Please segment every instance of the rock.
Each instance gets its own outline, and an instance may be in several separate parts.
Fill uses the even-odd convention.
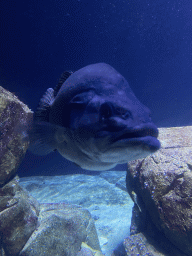
[[[81,250],[77,253],[77,256],[104,256],[100,251],[92,249],[91,247],[86,244],[87,243],[82,242],[81,246]]]
[[[145,255],[156,256],[186,256],[186,254],[180,250],[175,246],[165,237],[164,233],[159,231],[151,220],[151,218],[148,212],[141,213],[136,205],[134,205],[133,210],[131,226],[130,233],[132,235],[125,239],[124,244],[124,246],[128,256],[133,255],[140,255],[147,256]],[[118,253],[117,256],[119,256]]]
[[[100,251],[100,247],[93,219],[88,211],[79,206],[62,203],[58,203],[56,204],[42,204],[39,217],[40,224],[37,230],[31,236],[22,250],[19,255],[22,256],[32,256],[37,255],[56,256],[65,255],[76,256],[81,249],[82,242],[86,243],[90,247],[94,250]]]
[[[181,252],[164,238],[160,234],[161,239],[156,240],[142,233],[138,233],[136,234],[131,236],[125,239],[124,244],[125,249],[127,254],[127,256],[137,256],[135,255],[144,256],[187,256],[187,255]]]
[[[17,255],[21,250],[35,229],[37,228],[38,224],[39,205],[35,199],[29,196],[28,192],[20,187],[18,181],[18,177],[15,177],[14,179],[0,189],[0,231],[1,245],[4,252],[6,256],[12,256]]]
[[[23,158],[27,149],[29,143],[27,139],[23,141],[23,133],[21,127],[23,127],[29,123],[33,116],[33,114],[26,105],[19,101],[17,97],[0,86],[0,186],[5,184],[14,177],[15,173]]]
[[[146,238],[144,234],[140,233],[133,235],[125,239],[124,244],[126,251],[127,255],[133,255],[146,256],[144,255],[153,256],[161,256],[164,255],[156,251],[155,247],[150,243],[149,242],[147,238]]]
[[[175,127],[173,128],[163,128],[159,129],[159,138],[163,147],[156,153],[143,160],[134,161],[134,162],[128,164],[127,180],[127,188],[131,197],[133,197],[132,190],[137,196],[137,203],[141,209],[141,213],[137,212],[143,221],[137,223],[146,222],[146,216],[148,216],[147,223],[153,223],[158,231],[165,235],[166,238],[179,249],[186,254],[192,256],[192,177],[191,166],[192,144],[191,136],[192,132],[192,127]]]
[[[123,239],[128,236],[130,227],[132,210],[133,203],[128,194],[128,193],[116,186],[116,184],[122,177],[122,173],[126,179],[126,172],[121,173],[112,171],[107,173],[103,172],[104,178],[99,175],[86,175],[82,174],[54,176],[46,176],[26,177],[20,179],[20,185],[27,189],[31,195],[37,199],[41,203],[58,203],[63,201],[82,206],[84,208],[88,209],[94,219],[102,251],[107,256],[111,256],[112,251],[121,243],[125,240]]]

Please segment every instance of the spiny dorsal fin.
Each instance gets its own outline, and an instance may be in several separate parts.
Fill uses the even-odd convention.
[[[71,71],[64,71],[61,76],[59,81],[57,85],[54,89],[54,96],[55,98],[57,94],[63,84],[67,79],[73,72]]]
[[[52,103],[54,99],[54,90],[52,88],[48,88],[47,90],[41,99],[38,106],[36,111],[34,115],[34,120],[40,122],[49,122],[49,116],[50,106]]]

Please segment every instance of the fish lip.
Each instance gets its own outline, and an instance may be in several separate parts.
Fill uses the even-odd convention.
[[[149,136],[157,138],[158,136],[158,130],[155,125],[149,124],[151,125],[139,126],[132,128],[125,129],[117,134],[113,140],[113,142],[120,141],[118,140],[125,139],[141,138],[144,137]]]
[[[112,147],[127,147],[132,146],[136,147],[139,146],[143,148],[145,150],[147,150],[153,153],[159,149],[160,149],[161,145],[159,141],[156,137],[150,136],[144,136],[146,137],[141,137],[129,139],[122,139],[117,141],[112,144]]]
[[[149,123],[150,124],[145,124],[131,128],[126,128],[119,132],[116,132],[102,131],[102,137],[103,137],[107,136],[109,140],[112,147],[126,147],[130,145],[131,146],[142,146],[142,147],[151,151],[154,152],[160,148],[160,143],[158,139],[157,140],[158,135],[158,131],[157,127],[153,124]]]
[[[143,148],[152,152],[154,152],[159,149],[161,145],[160,144],[159,140],[157,139],[158,135],[158,130],[156,126],[150,123],[151,124],[146,124],[139,126],[135,127],[132,129],[126,129],[121,135],[116,137],[113,141],[113,145],[115,146],[126,145],[142,146]]]

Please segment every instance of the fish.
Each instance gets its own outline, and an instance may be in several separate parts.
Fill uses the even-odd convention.
[[[136,159],[144,158],[160,149],[160,143],[158,139],[158,129],[152,121],[150,110],[139,101],[134,94],[125,78],[109,64],[103,63],[96,63],[84,67],[74,72],[68,71],[64,72],[58,84],[54,89],[49,87],[41,99],[34,116],[33,124],[29,131],[30,145],[29,150],[33,153],[39,155],[46,155],[54,151],[58,151],[63,157],[71,161],[83,169],[95,171],[100,171],[112,169],[118,164],[123,164]]]
[[[137,194],[133,191],[131,192],[133,201],[137,206],[140,212],[142,212],[142,210],[139,204],[139,202]]]

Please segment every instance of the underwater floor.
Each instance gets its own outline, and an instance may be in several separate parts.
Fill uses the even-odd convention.
[[[40,176],[20,178],[20,185],[29,191],[31,195],[37,199],[41,203],[51,203],[66,202],[79,205],[89,210],[94,219],[102,251],[106,256],[110,256],[112,252],[129,234],[131,219],[133,202],[126,191],[125,179],[126,177],[126,172],[122,171],[106,171],[96,176],[80,174],[60,176]]]

